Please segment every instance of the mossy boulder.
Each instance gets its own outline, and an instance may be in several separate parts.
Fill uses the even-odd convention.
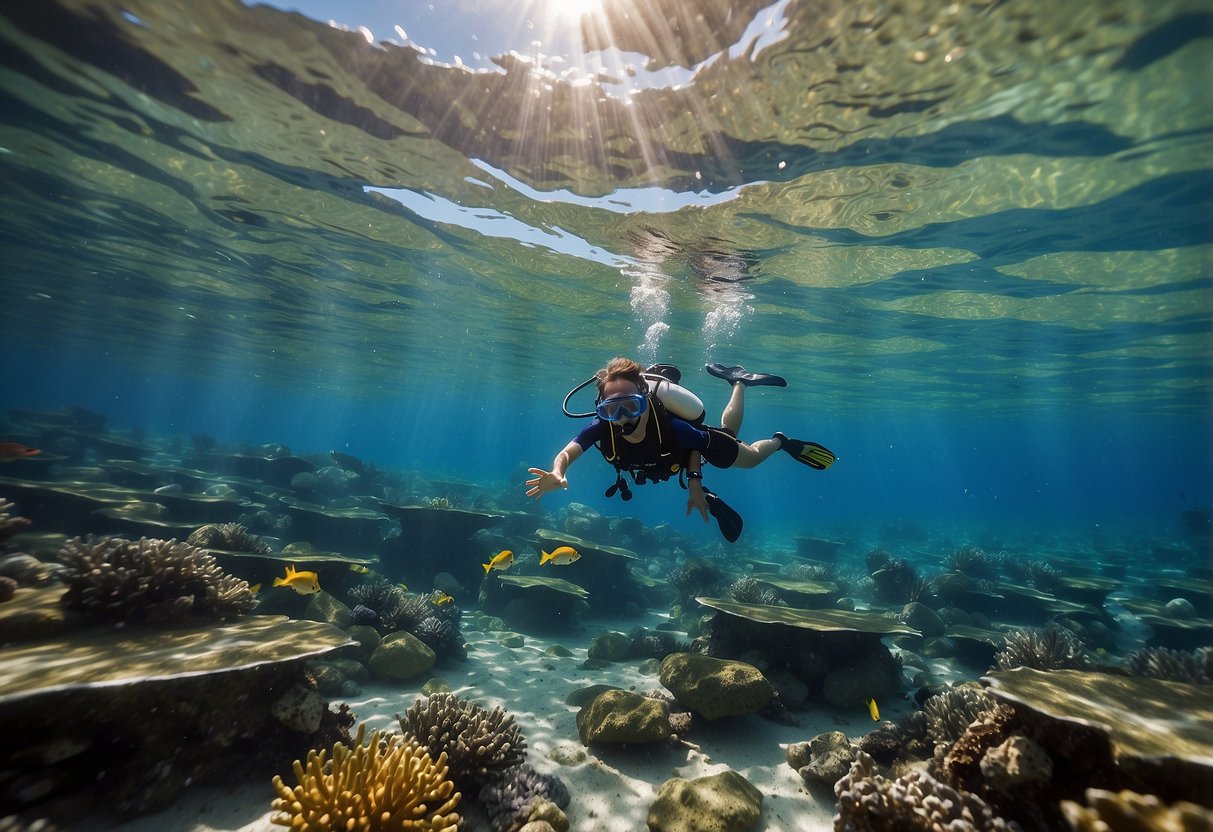
[[[741,775],[733,771],[725,772],[692,780],[673,778],[662,784],[646,818],[649,832],[745,832],[757,826],[762,810],[762,793]]]
[[[652,743],[668,739],[671,733],[667,703],[625,690],[609,690],[598,695],[578,712],[576,720],[582,744]]]
[[[659,677],[661,682],[681,704],[699,713],[709,720],[752,713],[766,706],[775,695],[775,688],[756,667],[743,662],[716,658],[696,653],[673,653],[662,661]]]
[[[322,590],[311,595],[302,617],[306,620],[315,621],[332,624],[342,629],[348,629],[351,624],[351,608],[329,593]]]
[[[373,674],[383,679],[397,681],[403,681],[415,678],[429,671],[436,661],[436,654],[430,647],[408,632],[400,631],[384,637],[371,655],[368,665]]]
[[[623,661],[629,658],[631,650],[630,640],[626,635],[616,632],[606,632],[595,637],[588,649],[588,658],[601,659],[615,662]]]

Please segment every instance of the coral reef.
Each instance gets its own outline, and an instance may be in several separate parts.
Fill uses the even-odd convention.
[[[876,773],[875,764],[868,755],[860,751],[848,774],[836,783],[834,792],[838,800],[834,826],[835,832],[935,832],[942,829],[951,832],[1018,832],[1018,825],[995,816],[991,808],[977,796],[951,788],[922,771],[913,771],[894,780],[890,780]]]
[[[743,603],[751,604],[776,605],[782,602],[779,594],[772,589],[761,584],[752,577],[747,576],[737,579],[729,588],[726,594],[734,600]]]
[[[272,823],[308,832],[327,832],[334,829],[365,830],[415,830],[419,832],[456,832],[461,819],[456,810],[461,796],[447,776],[448,768],[444,753],[434,759],[415,741],[402,741],[395,734],[384,737],[378,730],[365,739],[365,724],[359,727],[352,750],[339,743],[333,745],[331,761],[326,761],[326,751],[309,751],[306,767],[296,759],[293,769],[299,785],[291,789],[277,775],[272,779],[277,796],[273,803]]]
[[[410,595],[402,592],[388,601],[386,606],[378,610],[382,624],[385,630],[414,632],[420,623],[426,619],[432,606],[424,596]]]
[[[458,784],[482,784],[489,779],[524,761],[526,743],[513,718],[499,706],[490,711],[478,704],[448,693],[436,693],[423,700],[417,700],[400,718],[401,729],[406,735],[414,737],[435,755],[445,753],[451,770],[451,778]]]
[[[1085,794],[1087,806],[1082,806],[1073,801],[1062,801],[1061,809],[1073,832],[1210,832],[1213,828],[1213,811],[1189,802],[1179,802],[1169,807],[1153,795],[1142,795],[1126,790],[1117,793],[1098,789],[1088,789]]]
[[[435,616],[431,616],[421,620],[412,631],[417,638],[429,647],[438,655],[453,656],[460,659],[466,658],[466,648],[458,626],[447,619]]]
[[[807,581],[832,581],[836,580],[835,569],[832,565],[801,563],[797,562],[786,566],[783,570],[783,574],[793,579]]]
[[[1081,640],[1071,631],[1055,624],[1051,624],[1042,630],[1027,628],[1010,631],[1004,637],[1004,649],[995,656],[998,669],[1007,670],[1019,667],[1026,667],[1038,670],[1083,669],[1089,666],[1090,662]]]
[[[113,621],[154,623],[183,620],[192,616],[216,617],[249,612],[256,606],[256,600],[247,583],[230,575],[219,568],[212,556],[193,546],[173,540],[104,538],[86,541],[76,538],[64,544],[57,557],[67,567],[61,576],[68,589],[60,601],[65,607],[82,610],[95,617]]]
[[[380,579],[353,586],[348,592],[349,598],[357,605],[365,606],[380,615],[399,599],[405,596],[405,592],[398,586],[384,579]]]
[[[501,777],[486,784],[479,793],[479,801],[488,815],[494,832],[515,832],[530,819],[536,800],[544,800],[554,804],[562,810],[570,803],[570,794],[562,781],[553,775],[540,773],[527,764],[522,764],[506,770]]]
[[[952,743],[959,739],[971,723],[985,712],[994,709],[996,703],[986,692],[979,688],[971,686],[960,686],[929,698],[924,702],[923,709],[927,722],[927,734],[937,744]]]
[[[874,586],[876,599],[883,602],[904,603],[913,600],[922,595],[923,589],[915,569],[905,559],[889,557],[883,550],[874,550],[867,555],[866,561]],[[911,599],[911,591],[918,594]]]
[[[244,525],[237,523],[223,523],[221,524],[208,524],[194,530],[188,537],[185,542],[191,546],[257,554],[266,554],[272,551],[271,547],[249,532]]]
[[[27,518],[12,515],[16,505],[9,501],[0,498],[0,552],[6,551],[7,542],[13,536],[29,525],[31,521]]]
[[[947,571],[963,573],[974,578],[994,579],[998,577],[999,565],[998,559],[979,548],[973,547],[962,547],[951,552],[944,560],[944,566]]]
[[[352,625],[376,627],[381,624],[379,616],[374,609],[373,609],[358,603],[351,611],[350,621]]]
[[[1202,685],[1213,685],[1213,647],[1202,647],[1190,652],[1170,649],[1163,647],[1150,647],[1136,651],[1128,657],[1128,670],[1133,675],[1171,681]]]
[[[703,558],[694,557],[687,559],[670,571],[668,581],[678,592],[682,603],[698,595],[707,594],[722,577],[719,567],[713,562]]]
[[[690,646],[680,642],[670,633],[642,628],[638,628],[629,633],[629,657],[663,659],[672,653],[690,651]]]

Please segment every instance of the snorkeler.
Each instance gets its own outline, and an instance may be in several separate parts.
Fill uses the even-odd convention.
[[[554,458],[551,472],[540,468],[527,469],[535,477],[526,481],[527,495],[536,498],[559,488],[568,488],[567,469],[593,444],[616,470],[616,481],[605,493],[609,498],[617,493],[626,501],[633,496],[623,474],[628,473],[636,484],[665,481],[676,475],[689,492],[686,515],[697,509],[706,521],[709,514],[715,517],[725,538],[733,543],[741,534],[742,518],[703,484],[701,461],[719,468],[754,468],[781,449],[798,461],[822,471],[836,461],[833,454],[819,444],[792,439],[777,431],[772,438],[746,444],[736,438],[743,420],[745,387],[754,386],[786,386],[786,380],[774,375],[746,372],[741,366],[705,365],[706,372],[731,383],[732,391],[718,427],[703,426],[704,409],[698,397],[678,384],[682,374],[671,365],[657,365],[647,371],[630,358],[617,357],[565,397],[565,414],[573,417],[597,417]],[[569,397],[592,382],[598,387],[594,413],[574,414],[567,409]]]

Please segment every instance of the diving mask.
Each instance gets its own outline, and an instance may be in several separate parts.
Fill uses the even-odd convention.
[[[626,419],[636,419],[645,413],[648,407],[647,397],[642,394],[631,394],[609,398],[596,404],[595,411],[598,417],[606,422],[616,422]]]

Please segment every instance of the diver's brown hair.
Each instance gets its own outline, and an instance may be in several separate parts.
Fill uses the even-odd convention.
[[[598,397],[602,398],[605,386],[612,381],[619,379],[623,379],[633,383],[643,390],[645,386],[642,377],[644,368],[633,360],[622,356],[611,359],[604,368],[598,370],[595,375]]]

